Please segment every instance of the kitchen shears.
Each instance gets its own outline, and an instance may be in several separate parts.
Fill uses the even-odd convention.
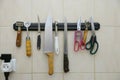
[[[83,34],[81,30],[81,18],[80,18],[77,23],[77,31],[75,31],[74,36],[74,51],[76,52],[80,50],[78,49],[84,50],[85,48],[85,44],[83,40]]]
[[[94,24],[93,19],[91,16],[90,19],[91,27],[92,31],[92,35],[90,39],[86,44],[86,49],[89,50],[90,50],[90,54],[94,55],[95,53],[96,55],[97,50],[98,52],[99,45],[97,41],[97,38],[95,32],[95,28]]]

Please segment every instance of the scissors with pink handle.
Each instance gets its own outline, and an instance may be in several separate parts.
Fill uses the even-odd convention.
[[[83,34],[81,30],[81,18],[80,18],[77,23],[77,31],[75,31],[74,36],[74,51],[76,52],[80,50],[78,49],[83,50],[85,49],[85,44],[83,40]]]

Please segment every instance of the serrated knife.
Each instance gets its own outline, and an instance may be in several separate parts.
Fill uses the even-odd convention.
[[[44,52],[48,57],[48,65],[49,69],[48,74],[51,75],[54,73],[54,54],[53,41],[53,36],[52,29],[53,31],[52,26],[52,18],[53,17],[49,16],[48,15],[47,20],[45,24],[45,39],[44,48]]]
[[[65,73],[69,72],[69,65],[68,52],[68,41],[67,37],[68,39],[67,34],[67,21],[65,17],[64,19],[64,60],[63,65],[64,71]]]

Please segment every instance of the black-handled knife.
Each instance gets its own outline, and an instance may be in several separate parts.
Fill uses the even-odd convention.
[[[63,67],[64,65],[63,69],[64,67],[64,71],[65,73],[69,72],[69,64],[68,53],[68,49],[67,36],[67,21],[65,17],[64,28],[64,60],[63,64],[64,62]]]
[[[40,25],[40,21],[39,16],[37,16],[38,20],[38,30],[37,43],[37,49],[40,50],[41,48],[41,34]]]

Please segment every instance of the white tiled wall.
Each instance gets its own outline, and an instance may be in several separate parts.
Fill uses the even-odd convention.
[[[13,57],[17,59],[17,71],[11,74],[10,76],[10,80],[95,80],[120,80],[120,49],[120,36],[119,38],[120,32],[120,0],[0,0],[0,54],[3,53],[9,53],[13,54]],[[69,56],[70,66],[70,72],[66,74],[63,73],[63,33],[62,31],[58,33],[59,39],[60,48],[60,52],[59,56],[55,55],[55,73],[52,77],[47,74],[48,69],[47,58],[47,56],[43,54],[44,33],[43,31],[41,35],[42,37],[42,48],[39,52],[36,48],[36,44],[37,32],[34,31],[30,33],[32,44],[32,49],[33,55],[29,58],[25,56],[25,42],[26,32],[23,32],[22,37],[22,44],[21,48],[17,48],[15,45],[16,37],[16,31],[13,30],[13,26],[11,25],[17,21],[29,21],[36,22],[37,20],[36,16],[39,14],[41,21],[41,22],[45,22],[48,14],[51,9],[52,17],[53,15],[53,20],[57,20],[61,22],[63,22],[63,16],[67,16],[68,22],[76,22],[79,17],[81,16],[83,20],[84,20],[88,19],[91,15],[93,16],[95,21],[99,22],[101,24],[101,28],[100,30],[96,32],[98,43],[99,41],[99,50],[95,56],[90,55],[88,51],[84,51],[76,53],[73,50],[73,44],[74,33],[73,31],[69,32],[68,33]],[[3,74],[0,69],[0,80],[4,80],[4,78]],[[95,69],[95,73],[94,75],[94,71]],[[0,63],[1,65],[1,60]]]

